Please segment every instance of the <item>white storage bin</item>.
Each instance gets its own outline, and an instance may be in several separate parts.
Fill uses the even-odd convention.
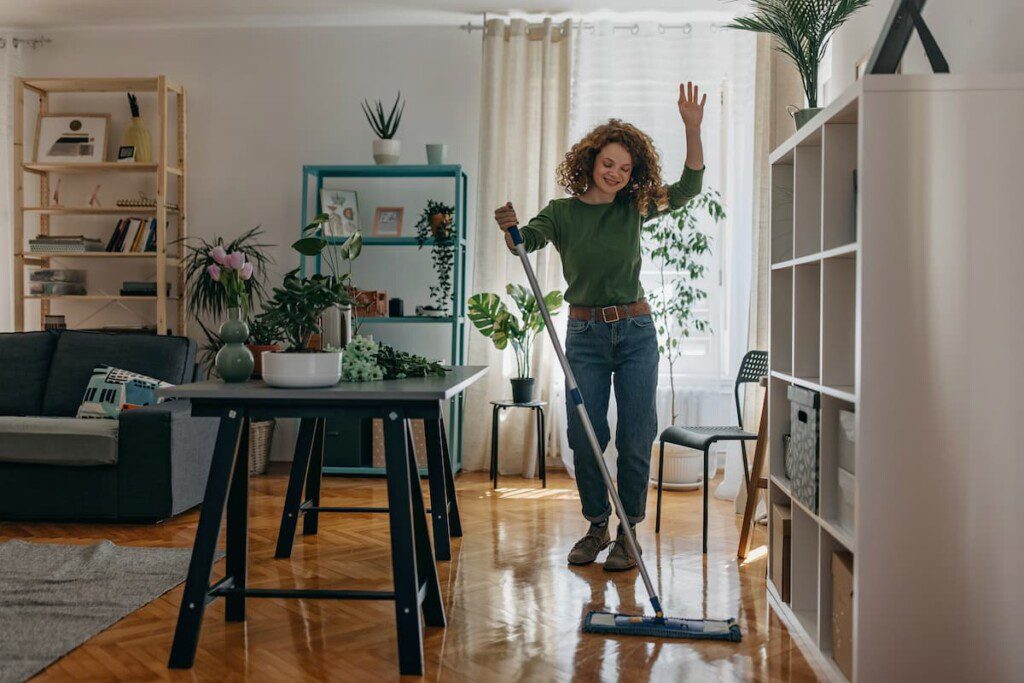
[[[839,495],[838,502],[838,524],[852,535],[854,532],[854,496],[856,480],[855,476],[845,469],[839,467],[838,472]]]
[[[851,474],[855,474],[855,433],[856,417],[854,412],[839,409],[839,428],[837,432],[837,442],[838,466]]]

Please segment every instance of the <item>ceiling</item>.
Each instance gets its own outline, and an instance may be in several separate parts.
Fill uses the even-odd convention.
[[[745,2],[731,0],[510,0],[511,7],[496,9],[491,0],[0,0],[0,27],[29,29],[138,26],[166,27],[197,26],[300,26],[439,25],[464,23],[471,20],[478,24],[482,13],[523,15],[540,14],[582,14],[595,17],[607,13],[629,12],[631,19],[659,19],[658,15],[688,13],[715,19],[742,11]]]

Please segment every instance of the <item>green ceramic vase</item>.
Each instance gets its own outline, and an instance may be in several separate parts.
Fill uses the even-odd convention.
[[[249,335],[248,325],[241,317],[239,309],[235,308],[228,310],[228,319],[220,326],[220,336],[224,344],[217,353],[215,363],[218,374],[226,382],[244,382],[251,377],[254,367],[254,359],[251,352],[244,344],[247,340]]]

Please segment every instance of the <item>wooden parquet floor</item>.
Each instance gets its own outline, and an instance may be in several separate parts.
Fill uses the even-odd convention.
[[[564,556],[585,527],[573,481],[561,473],[551,473],[546,491],[536,481],[505,476],[501,488],[493,492],[485,474],[471,473],[456,478],[465,537],[453,541],[453,561],[438,564],[449,627],[425,631],[426,680],[437,681],[813,681],[816,677],[782,624],[766,604],[764,527],[755,532],[752,557],[740,566],[735,557],[740,522],[731,504],[711,498],[709,559],[702,561],[700,551],[700,492],[666,492],[662,534],[653,534],[654,492],[649,497],[649,522],[640,526],[639,539],[668,614],[678,616],[738,617],[745,638],[740,644],[599,636],[580,632],[581,619],[591,608],[638,612],[649,606],[638,573],[608,574],[597,564],[583,568],[568,567]],[[223,599],[207,608],[194,669],[170,672],[166,664],[181,593],[181,585],[91,639],[37,676],[37,681],[178,680],[215,681],[382,681],[398,679],[393,603],[266,599],[248,601],[248,622],[225,624]],[[321,514],[319,537],[308,539],[298,535],[291,560],[274,560],[273,555],[286,478],[281,472],[253,478],[251,496],[250,587],[342,587],[391,590],[387,517],[368,514]],[[108,539],[123,545],[191,547],[198,514],[194,511],[159,525],[0,523],[0,540],[20,538],[42,542],[87,543]],[[323,505],[387,505],[382,480],[324,478]]]

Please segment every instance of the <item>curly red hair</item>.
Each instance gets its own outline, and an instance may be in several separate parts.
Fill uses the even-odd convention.
[[[646,216],[651,205],[662,206],[668,202],[667,190],[661,178],[660,157],[650,137],[631,124],[615,119],[611,119],[606,123],[596,127],[572,147],[557,168],[558,183],[570,194],[579,195],[585,192],[592,182],[595,161],[600,151],[609,143],[618,143],[624,146],[632,156],[633,166],[630,180],[626,187],[619,191],[617,197],[635,203],[641,215]]]

